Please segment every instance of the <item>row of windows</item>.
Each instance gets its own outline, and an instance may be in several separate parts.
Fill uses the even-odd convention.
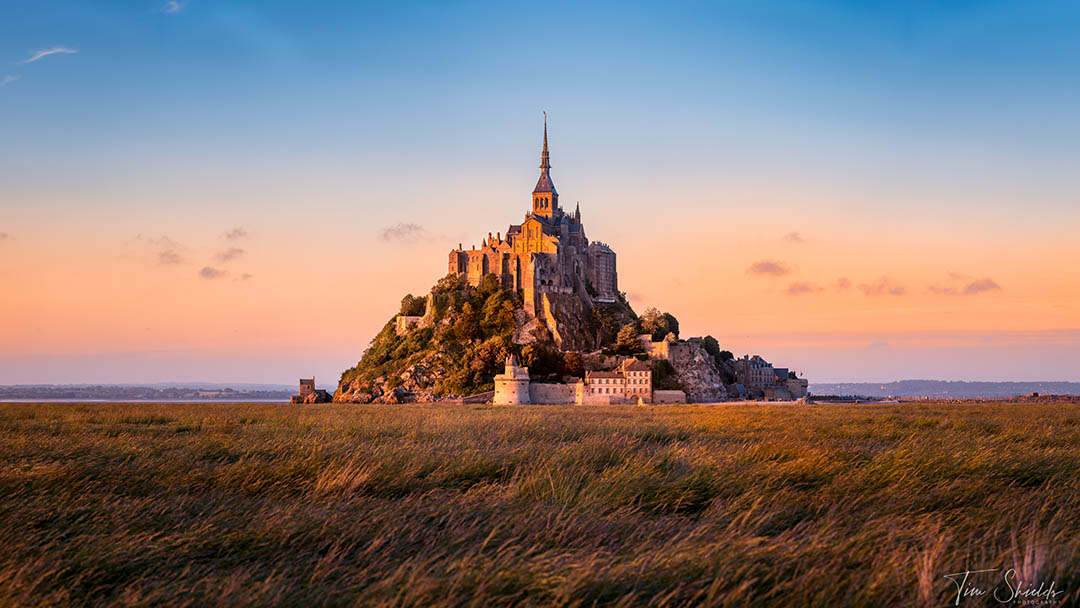
[[[633,384],[646,384],[650,381],[647,378],[643,377],[641,378],[628,378],[624,380],[620,378],[591,378],[588,382],[596,384],[620,384],[624,383]]]
[[[589,394],[617,394],[625,392],[635,394],[647,394],[648,390],[643,388],[635,389],[630,389],[626,391],[621,391],[616,388],[608,387],[598,387],[589,389]]]

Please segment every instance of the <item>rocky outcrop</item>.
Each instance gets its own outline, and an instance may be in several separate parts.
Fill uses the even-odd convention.
[[[393,404],[408,403],[416,401],[413,393],[404,388],[399,386],[382,393],[380,396],[373,399],[373,403]]]
[[[320,389],[316,389],[316,390],[305,395],[295,395],[291,397],[291,403],[296,404],[311,404],[328,403],[333,400],[331,395],[326,390]]]
[[[444,367],[438,364],[436,356],[431,356],[405,369],[397,378],[397,382],[392,382],[384,376],[377,378],[371,387],[365,387],[359,377],[346,384],[339,386],[333,397],[333,402],[360,403],[386,403],[435,402],[436,398],[431,389],[438,377],[446,371]]]
[[[727,392],[720,373],[712,356],[697,342],[671,342],[668,346],[668,359],[675,371],[675,378],[684,388],[688,401],[702,403],[721,401],[726,398]]]
[[[590,309],[580,296],[573,294],[565,294],[544,292],[540,296],[543,321],[551,333],[557,347],[563,350],[586,351],[595,348],[595,338],[589,325]]]
[[[543,327],[543,323],[523,309],[517,309],[514,313],[515,326],[511,341],[520,346],[524,346],[533,343],[537,341],[537,330]]]

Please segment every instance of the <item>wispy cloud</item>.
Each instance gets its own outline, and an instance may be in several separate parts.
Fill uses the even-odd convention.
[[[245,238],[249,235],[243,227],[238,227],[224,233],[224,238],[228,240],[236,240]]]
[[[887,278],[881,278],[878,282],[870,284],[861,284],[857,287],[867,296],[879,296],[883,295],[898,296],[906,294],[906,288],[893,282],[893,281]]]
[[[184,259],[177,251],[171,249],[168,249],[157,252],[157,263],[160,265],[171,265],[183,263]]]
[[[20,79],[20,75],[4,75],[0,80],[0,88],[4,87],[11,83]]]
[[[841,291],[845,291],[849,289],[852,284],[850,280],[844,277],[840,277],[835,283],[834,286],[836,290]]]
[[[941,295],[974,295],[985,292],[998,290],[1002,289],[997,282],[988,277],[978,279],[967,280],[965,284],[961,286],[932,286],[928,289],[933,293]],[[950,273],[950,279],[965,281],[971,277],[954,273]]]
[[[186,247],[167,236],[153,237],[147,237],[139,235],[128,243],[133,243],[141,250],[135,253],[140,258],[148,257],[153,264],[164,266],[181,264],[185,262],[185,255]]]
[[[789,295],[798,295],[822,291],[821,286],[803,282],[792,282],[785,291]]]
[[[786,265],[780,262],[771,260],[764,260],[753,263],[747,270],[747,273],[755,275],[782,276],[788,274],[790,271]]]
[[[425,229],[420,225],[413,223],[398,223],[385,228],[380,233],[380,238],[384,241],[413,241],[423,237],[426,233]]]
[[[198,274],[201,278],[210,280],[220,278],[227,276],[228,272],[207,266],[201,269]]]
[[[995,281],[989,278],[983,278],[974,281],[966,285],[963,291],[964,295],[972,295],[986,291],[1000,290],[1002,288]]]
[[[75,49],[64,47],[54,47],[50,48],[32,52],[30,57],[18,63],[21,64],[29,64],[40,60],[48,56],[59,54],[75,54],[79,52]]]
[[[790,232],[783,237],[783,240],[790,243],[803,243],[804,239],[800,232]]]
[[[188,3],[188,0],[169,0],[161,7],[161,12],[165,14],[178,14],[185,8]]]
[[[233,280],[242,281],[246,281],[254,277],[253,276],[253,275],[249,273],[244,273],[238,277]]]
[[[232,247],[218,253],[215,257],[221,262],[227,262],[242,256],[246,252],[243,248]]]
[[[0,232],[0,241],[9,240],[7,239],[11,238],[9,234],[5,232]]]

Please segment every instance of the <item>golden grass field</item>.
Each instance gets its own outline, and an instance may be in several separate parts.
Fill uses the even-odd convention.
[[[955,606],[956,588],[943,575],[970,570],[1014,568],[1022,579],[1055,584],[1055,606],[1080,604],[1080,402],[853,405],[751,405],[624,407],[526,406],[520,407],[227,404],[0,404],[0,606],[70,605],[591,606]],[[984,596],[961,599],[960,606],[1003,605]],[[993,588],[996,576],[976,581]]]

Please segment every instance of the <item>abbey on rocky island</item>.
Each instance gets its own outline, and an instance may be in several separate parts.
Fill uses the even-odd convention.
[[[479,248],[465,249],[460,245],[449,254],[449,272],[463,277],[472,285],[479,285],[484,276],[490,273],[498,277],[503,287],[522,291],[525,309],[531,314],[543,316],[543,294],[575,294],[588,303],[613,302],[619,297],[615,254],[606,244],[588,241],[581,218],[580,205],[572,214],[564,212],[559,202],[559,196],[551,177],[545,113],[543,144],[539,179],[532,193],[532,205],[523,222],[509,227],[504,238],[499,232],[494,237],[490,232]]]
[[[460,245],[448,254],[448,272],[423,299],[407,294],[397,315],[381,330],[356,366],[343,372],[333,401],[393,403],[452,400],[469,403],[598,405],[632,403],[710,402],[746,398],[790,400],[806,397],[808,382],[785,368],[775,368],[759,357],[737,360],[711,336],[680,339],[676,317],[650,307],[639,318],[619,289],[615,252],[605,244],[587,239],[579,206],[571,213],[564,212],[552,176],[545,114],[539,178],[531,194],[531,208],[522,221],[468,249]],[[310,392],[311,380],[302,383],[301,393]]]

